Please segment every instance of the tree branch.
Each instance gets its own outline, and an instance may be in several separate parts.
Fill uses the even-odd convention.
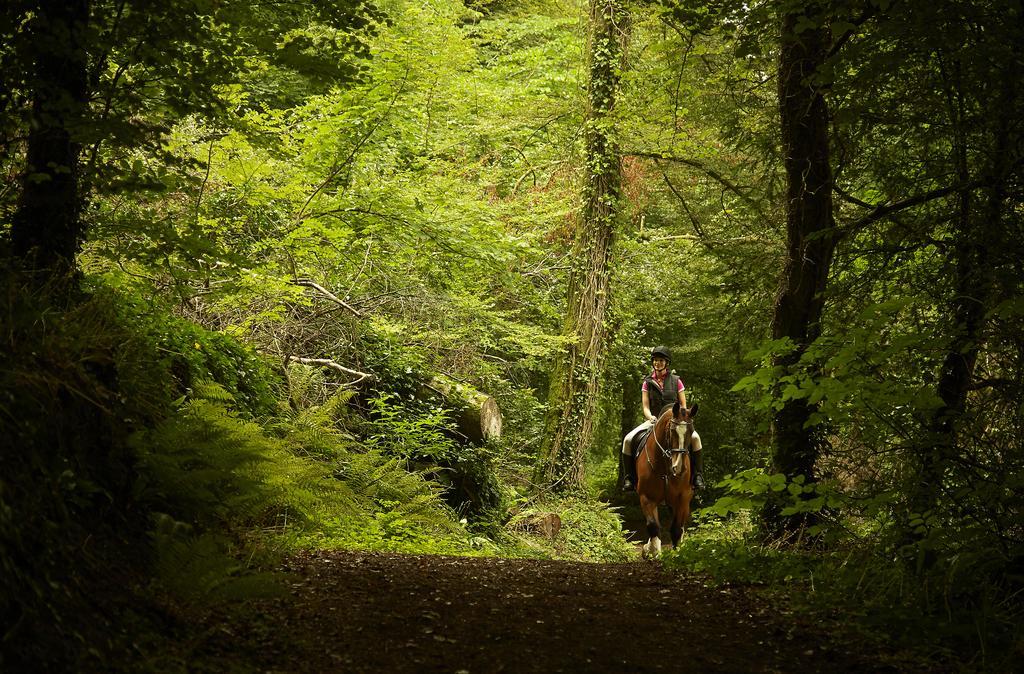
[[[314,289],[328,299],[349,311],[354,315],[361,318],[364,315],[357,309],[350,305],[322,286],[309,279],[297,278],[292,281],[293,284]]]
[[[738,186],[721,174],[697,160],[651,152],[635,151],[625,151],[623,156],[653,159],[656,163],[662,160],[685,165],[697,169],[718,182],[732,192],[749,203],[753,203],[751,197],[744,192],[742,188]]]
[[[872,206],[834,187],[834,191],[848,201],[867,208],[872,208],[871,212],[847,225],[839,227],[844,234],[863,228],[870,224],[900,211],[958,192],[966,192],[985,184],[981,179],[965,183],[953,185],[933,190],[890,204],[884,204]]]
[[[665,183],[680,202],[691,221],[694,231],[699,238],[704,238],[704,233],[698,220],[692,212],[687,202],[683,196],[671,182],[667,174],[662,170],[662,175]]]
[[[285,365],[293,361],[301,364],[328,367],[337,371],[343,374],[352,375],[359,378],[342,385],[347,387],[354,386],[364,381],[374,379],[374,375],[357,371],[343,366],[333,360],[316,358],[307,358],[288,355],[285,358]]]

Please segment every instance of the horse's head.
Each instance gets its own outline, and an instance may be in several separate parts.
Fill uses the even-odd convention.
[[[693,419],[697,414],[698,405],[696,404],[689,408],[685,408],[678,402],[673,406],[672,415],[672,425],[678,437],[678,449],[685,449],[689,447],[691,437],[693,433]],[[672,452],[670,469],[673,477],[680,475],[684,467],[683,457],[685,452]]]

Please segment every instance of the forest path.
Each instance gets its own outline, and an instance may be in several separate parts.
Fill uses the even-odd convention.
[[[290,559],[291,591],[286,596],[218,610],[206,618],[204,636],[190,645],[192,657],[205,664],[198,671],[319,672],[827,672],[909,671],[906,662],[898,664],[844,638],[831,626],[773,607],[747,587],[712,586],[699,576],[667,572],[657,563],[593,564],[561,561],[318,551],[299,554]]]

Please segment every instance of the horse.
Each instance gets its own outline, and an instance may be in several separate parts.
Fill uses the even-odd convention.
[[[642,547],[643,557],[655,557],[660,554],[661,548],[658,506],[663,502],[671,508],[673,516],[670,530],[673,547],[677,546],[689,521],[693,491],[691,480],[690,442],[693,434],[693,420],[699,407],[695,404],[688,409],[677,403],[670,409],[665,409],[644,441],[642,449],[636,456],[637,482],[636,488],[647,524],[648,542]]]

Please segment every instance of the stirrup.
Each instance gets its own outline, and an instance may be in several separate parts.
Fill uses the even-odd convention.
[[[635,492],[635,486],[629,478],[630,477],[626,477],[623,481],[622,486],[622,492]]]
[[[700,473],[696,473],[694,479],[694,490],[701,490],[705,488],[705,483],[703,478]]]

